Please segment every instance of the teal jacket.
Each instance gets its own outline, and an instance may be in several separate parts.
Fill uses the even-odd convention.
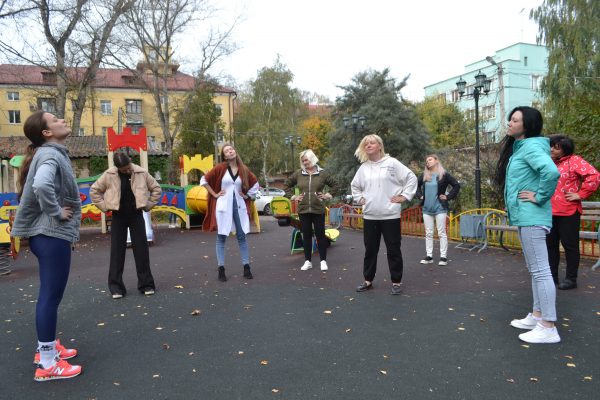
[[[512,155],[507,166],[504,195],[509,220],[511,225],[518,226],[543,226],[552,227],[552,212],[550,199],[554,192],[560,175],[555,164],[550,157],[550,150],[549,139],[544,137],[533,137],[514,142]],[[522,191],[530,191],[535,192],[536,203],[520,200],[517,195]]]

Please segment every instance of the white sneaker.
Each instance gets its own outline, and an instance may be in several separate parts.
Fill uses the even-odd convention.
[[[118,299],[123,298],[123,295],[118,293],[114,293],[116,294],[112,294],[112,299]]]
[[[446,266],[448,263],[448,261],[446,257],[441,257],[438,263],[438,265],[442,266]]]
[[[312,262],[307,260],[303,265],[301,268],[301,270],[305,271],[313,268],[312,267]]]
[[[321,271],[326,271],[328,270],[328,266],[325,260],[322,260],[320,263],[320,267]]]
[[[542,318],[537,318],[532,315],[532,313],[528,313],[528,314],[525,318],[521,319],[516,319],[511,321],[510,324],[512,326],[519,329],[531,330],[535,328],[537,324],[541,319]]]
[[[519,339],[525,342],[530,343],[557,343],[561,341],[560,337],[557,331],[556,327],[548,328],[544,326],[538,322],[534,329],[519,335]]]

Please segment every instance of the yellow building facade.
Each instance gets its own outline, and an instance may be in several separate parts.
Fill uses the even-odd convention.
[[[95,135],[106,136],[107,129],[111,127],[117,131],[126,126],[131,126],[134,132],[142,127],[146,128],[150,147],[160,149],[163,141],[163,134],[158,120],[154,98],[130,71],[117,69],[99,69],[94,82],[88,93],[85,109],[82,115],[79,132],[74,132],[73,136],[84,136]],[[0,137],[23,135],[23,123],[32,112],[41,109],[53,113],[56,109],[52,74],[37,66],[1,64],[0,69]],[[174,70],[167,80],[171,126],[174,127],[175,110],[182,106],[186,95],[195,89],[195,81],[193,76]],[[212,100],[220,110],[221,114],[223,137],[232,138],[235,91],[224,87],[218,87]],[[65,118],[70,123],[73,115],[73,104],[67,100]]]

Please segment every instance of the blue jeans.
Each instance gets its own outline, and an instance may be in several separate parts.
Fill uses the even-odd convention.
[[[546,321],[556,321],[556,291],[549,265],[546,241],[547,230],[543,227],[537,226],[529,226],[525,227],[519,227],[519,236],[527,266],[532,278],[533,304],[533,311],[540,311],[542,315],[542,319]]]
[[[235,225],[236,235],[238,242],[242,264],[249,264],[249,255],[246,237],[241,225],[237,204],[235,196],[233,198],[233,221]],[[228,235],[223,235],[217,234],[216,251],[218,266],[225,266],[225,243]]]

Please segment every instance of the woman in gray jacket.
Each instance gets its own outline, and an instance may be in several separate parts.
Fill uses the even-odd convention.
[[[70,271],[72,244],[78,240],[81,215],[81,204],[78,187],[71,166],[65,142],[71,131],[65,120],[43,111],[36,111],[24,122],[24,134],[31,142],[27,149],[27,154],[21,169],[20,180],[19,205],[11,233],[13,237],[29,238],[30,251],[38,258],[40,286],[36,307],[36,326],[38,341],[38,349],[34,358],[37,368],[34,377],[36,381],[73,378],[81,373],[81,366],[69,364],[66,360],[77,355],[77,350],[64,348],[56,337],[57,312],[65,290]]]

